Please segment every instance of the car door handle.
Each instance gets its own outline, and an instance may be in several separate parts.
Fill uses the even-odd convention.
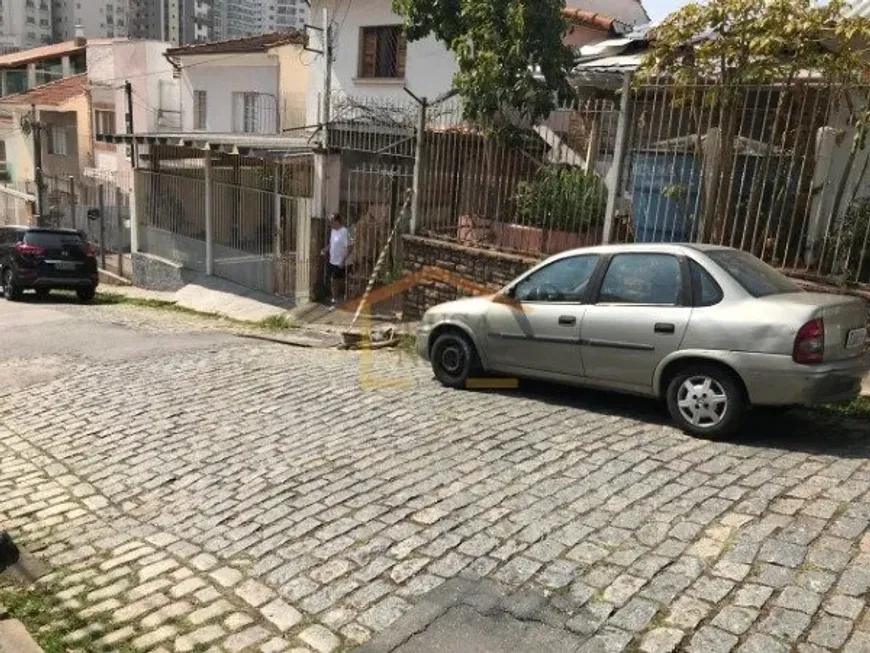
[[[558,320],[559,325],[564,326],[572,326],[576,325],[576,316],[560,316]]]
[[[664,334],[675,334],[675,325],[668,323],[656,323],[654,327],[654,332]]]

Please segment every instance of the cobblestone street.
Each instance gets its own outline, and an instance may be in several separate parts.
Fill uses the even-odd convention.
[[[4,305],[0,307],[0,527],[53,568],[49,581],[105,642],[144,651],[350,651],[384,631],[429,592],[453,577],[491,580],[507,591],[531,590],[548,596],[547,622],[569,631],[589,652],[622,650],[772,653],[870,650],[870,534],[870,435],[865,424],[803,414],[749,426],[744,438],[728,444],[692,439],[668,426],[659,407],[645,401],[545,386],[506,392],[460,392],[444,389],[408,354],[377,351],[374,355],[290,347],[227,335],[205,320],[124,306]]]

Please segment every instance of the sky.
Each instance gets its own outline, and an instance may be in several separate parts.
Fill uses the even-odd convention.
[[[689,3],[690,0],[643,0],[643,5],[653,22],[658,22],[673,11]]]

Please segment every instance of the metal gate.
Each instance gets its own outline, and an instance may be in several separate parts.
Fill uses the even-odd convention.
[[[341,202],[341,212],[346,217],[354,242],[346,286],[346,298],[354,298],[363,294],[381,251],[386,245],[393,227],[399,218],[406,192],[413,186],[413,165],[401,163],[364,163],[350,168],[343,182]],[[377,285],[386,285],[399,279],[403,273],[401,262],[401,239],[397,238],[391,245],[387,260],[380,271]],[[374,307],[379,312],[401,311],[401,296]]]

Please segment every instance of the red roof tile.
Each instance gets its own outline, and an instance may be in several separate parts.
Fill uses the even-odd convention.
[[[59,106],[76,97],[83,94],[88,89],[88,81],[87,74],[80,74],[33,88],[23,93],[0,98],[0,104],[48,106]]]
[[[167,50],[166,55],[172,56],[244,53],[250,53],[265,52],[272,48],[288,44],[303,44],[305,40],[305,35],[297,31],[264,34],[222,41],[193,44]]]

